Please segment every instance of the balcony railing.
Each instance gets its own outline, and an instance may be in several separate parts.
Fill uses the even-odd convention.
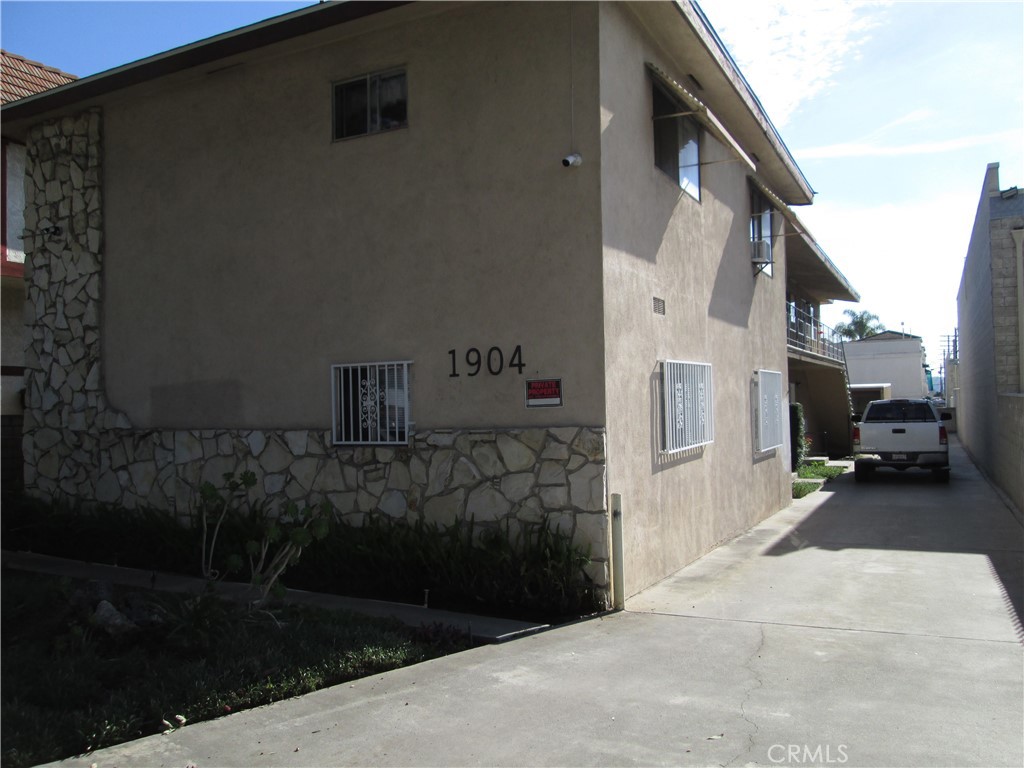
[[[841,363],[845,363],[842,345],[842,337],[832,328],[822,323],[817,318],[798,308],[792,303],[787,303],[787,342],[790,347],[806,352],[822,356]]]

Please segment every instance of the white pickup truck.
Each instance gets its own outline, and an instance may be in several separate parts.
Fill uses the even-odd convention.
[[[950,473],[947,430],[941,422],[952,418],[949,413],[940,413],[931,401],[921,399],[891,399],[873,401],[868,404],[859,422],[855,422],[853,430],[853,451],[855,455],[855,481],[867,481],[876,468],[887,467],[902,471],[913,468],[932,471],[935,479],[941,482],[948,482]]]

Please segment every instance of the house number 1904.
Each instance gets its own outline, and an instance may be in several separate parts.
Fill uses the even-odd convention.
[[[496,376],[502,373],[506,367],[505,357],[501,349],[494,345],[484,354],[478,348],[472,347],[466,350],[463,357],[468,377],[477,376],[485,367],[489,374]],[[521,375],[525,365],[522,361],[522,354],[521,345],[517,345],[512,352],[507,364],[508,369],[515,369]],[[450,377],[461,377],[460,366],[460,357],[455,349],[449,349],[448,353],[450,357],[451,367]]]

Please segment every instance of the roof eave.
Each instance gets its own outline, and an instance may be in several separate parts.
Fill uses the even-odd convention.
[[[386,1],[350,0],[349,2],[325,3],[298,10],[193,43],[72,82],[4,105],[0,110],[4,125],[63,109],[77,103],[93,100],[112,92],[194,67],[206,65],[229,57],[333,26],[347,23],[409,4],[408,0]]]
[[[693,0],[673,0],[674,5],[687,24],[691,27],[705,49],[730,84],[735,95],[742,101],[750,115],[757,123],[763,135],[791,182],[785,201],[791,205],[811,204],[815,193],[755,94],[704,13]],[[736,135],[743,135],[734,126],[730,126]]]

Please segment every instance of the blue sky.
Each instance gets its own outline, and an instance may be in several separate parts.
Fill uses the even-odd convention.
[[[987,164],[999,162],[1001,187],[1024,186],[1024,2],[908,2],[852,2],[845,0],[703,0],[701,6],[730,50],[816,192],[815,205],[796,209],[826,252],[862,295],[860,304],[837,303],[824,311],[825,322],[838,323],[845,308],[873,311],[888,328],[922,335],[934,370],[942,363],[940,339],[956,327],[956,296]]]
[[[940,338],[956,327],[956,294],[987,163],[999,162],[1002,188],[1024,184],[1024,0],[892,1],[816,0],[702,0],[701,5],[730,50],[818,195],[813,206],[796,209],[818,241],[863,297],[860,305],[838,304],[825,309],[825,322],[839,322],[844,308],[866,309],[879,315],[885,326],[923,336],[934,369],[941,363]],[[0,43],[8,50],[83,77],[314,3],[310,2],[186,2],[3,0],[0,4]]]

